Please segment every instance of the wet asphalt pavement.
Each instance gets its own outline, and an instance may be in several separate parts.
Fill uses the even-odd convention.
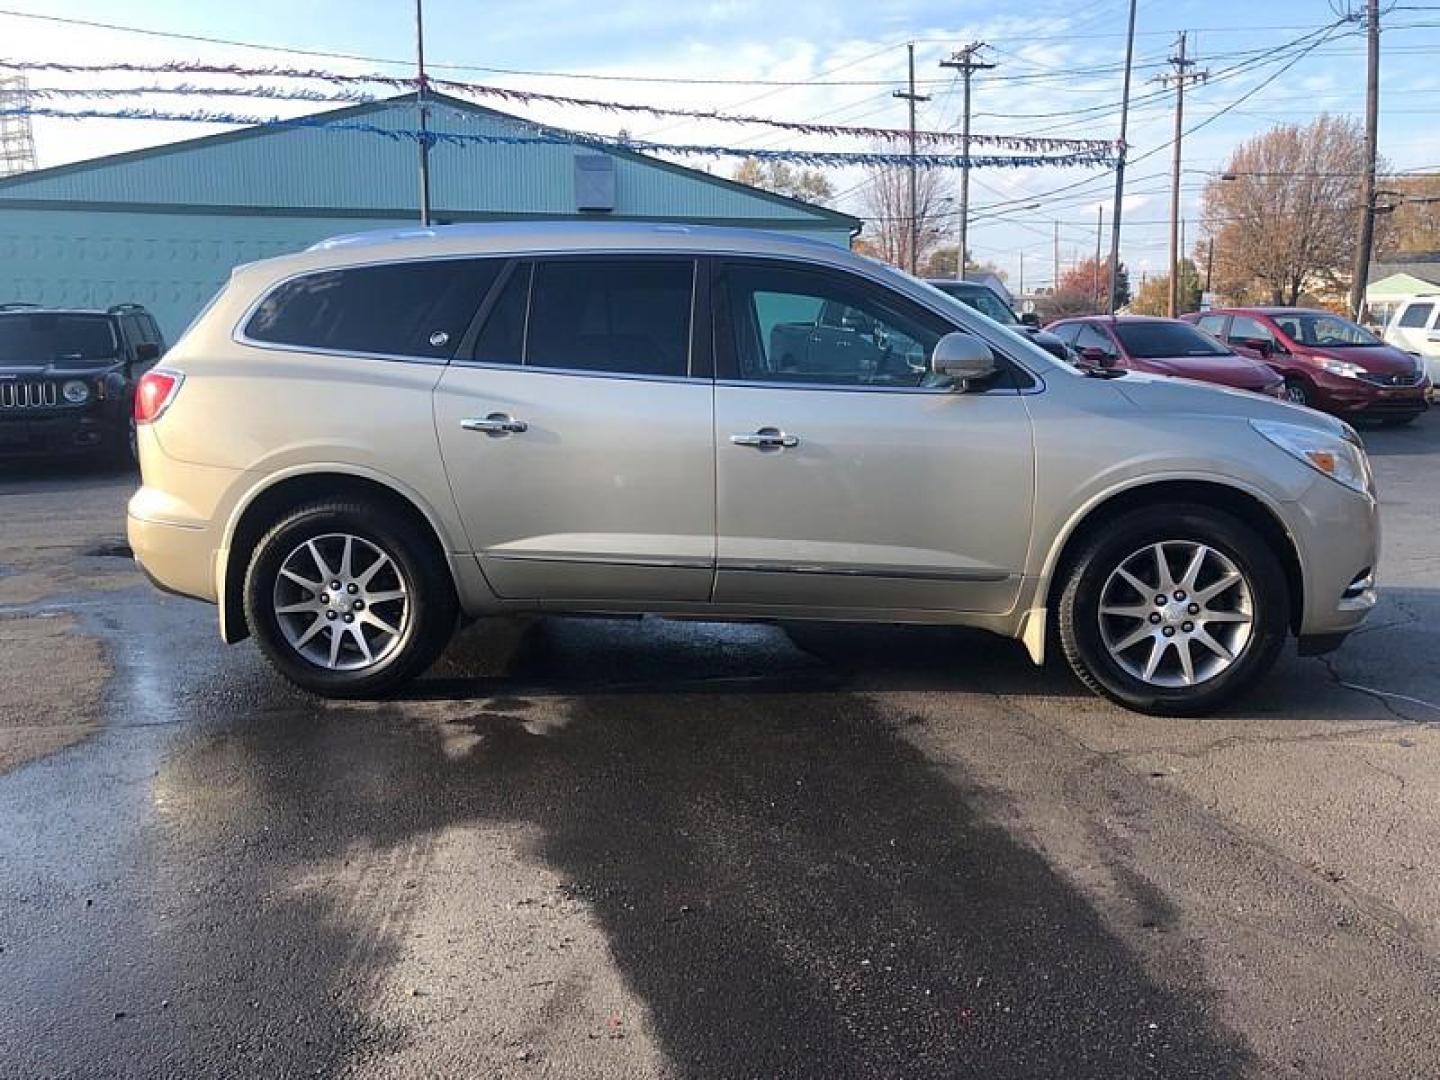
[[[1387,598],[1368,629],[1326,661],[1287,657],[1261,692],[1220,718],[1170,722],[1126,714],[1085,694],[1061,669],[1034,670],[1017,644],[959,630],[564,619],[479,624],[402,700],[330,705],[297,693],[270,673],[252,645],[221,646],[210,608],[153,592],[114,548],[131,477],[66,470],[0,474],[0,645],[15,664],[0,689],[0,734],[42,747],[0,778],[0,1076],[502,1076],[506,1077],[1419,1076],[1440,1074],[1440,539],[1440,415],[1408,431],[1369,433],[1385,505]]]

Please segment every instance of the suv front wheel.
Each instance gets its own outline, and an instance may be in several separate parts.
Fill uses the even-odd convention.
[[[452,584],[426,537],[413,523],[374,504],[340,501],[311,503],[293,510],[261,539],[252,555],[244,586],[245,617],[267,659],[285,676],[304,689],[324,696],[350,698],[382,695],[425,671],[445,648],[456,622],[457,606]]]
[[[1196,715],[1211,711],[1258,681],[1272,666],[1287,635],[1289,603],[1285,574],[1274,553],[1252,528],[1228,514],[1200,505],[1168,504],[1132,512],[1108,524],[1070,563],[1057,613],[1062,649],[1078,677],[1091,689],[1131,709],[1162,715]]]

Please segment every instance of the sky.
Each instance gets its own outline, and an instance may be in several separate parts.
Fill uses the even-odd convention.
[[[1043,0],[1022,4],[988,0],[836,2],[736,0],[571,2],[567,0],[425,0],[426,58],[430,74],[498,86],[672,107],[713,108],[788,120],[903,128],[907,104],[891,95],[906,82],[907,42],[915,46],[920,128],[958,130],[962,96],[955,73],[938,65],[957,48],[979,40],[994,68],[973,76],[973,133],[1116,139],[1128,0]],[[1316,33],[1344,14],[1343,0],[1139,0],[1122,255],[1135,280],[1166,272],[1174,94],[1157,83],[1181,29],[1206,81],[1187,88],[1181,188],[1187,243],[1199,238],[1200,192],[1238,144],[1280,123],[1306,122],[1323,112],[1362,117],[1365,76],[1364,36],[1351,24],[1322,40]],[[0,0],[0,58],[84,62],[192,60],[407,75],[413,64],[412,0],[254,0],[225,4],[171,0]],[[1108,250],[1114,178],[1102,169],[988,168],[971,170],[971,250],[1007,273],[1012,288],[1044,286],[1053,280],[1053,238],[1058,224],[1062,267],[1095,251],[1097,214],[1104,213]],[[1380,153],[1393,170],[1440,170],[1440,2],[1392,0],[1382,5]],[[521,107],[491,102],[506,111],[570,129],[680,143],[785,149],[868,149],[869,142],[683,119],[627,116],[566,106]],[[38,161],[41,167],[226,130],[198,123],[35,119]],[[73,98],[52,103],[65,109],[140,104],[187,111],[206,106],[268,116],[289,116],[327,107],[265,100],[166,98],[97,102]],[[156,81],[154,76],[36,74],[31,85],[80,88],[132,86]],[[828,170],[843,210],[864,217],[865,174],[853,168]],[[273,47],[273,51],[30,19],[28,13]],[[684,158],[684,163],[728,176],[733,161]],[[947,171],[942,182],[957,192],[959,175]],[[286,49],[348,54],[344,57],[289,53]]]

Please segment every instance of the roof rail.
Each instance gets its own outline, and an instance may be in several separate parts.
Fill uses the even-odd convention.
[[[0,304],[0,311],[18,310],[39,308],[41,305],[36,303],[24,302],[12,302],[8,303]]]
[[[126,302],[112,305],[106,309],[107,314],[111,314],[124,311],[141,311],[145,310],[142,304],[131,302]]]

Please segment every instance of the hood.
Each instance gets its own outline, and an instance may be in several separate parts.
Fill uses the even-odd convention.
[[[1190,356],[1135,359],[1130,363],[1135,370],[1203,381],[1246,390],[1261,390],[1282,381],[1280,376],[1265,365],[1238,355]]]
[[[1304,346],[1296,346],[1296,357],[1303,358],[1308,356],[1329,358],[1358,365],[1368,372],[1387,375],[1411,375],[1416,369],[1416,359],[1409,354],[1392,346]]]
[[[90,363],[75,363],[59,364],[52,362],[37,361],[33,363],[0,363],[0,380],[19,379],[51,379],[92,378],[123,366],[124,360],[107,359]]]
[[[1281,422],[1313,428],[1337,435],[1343,434],[1349,426],[1339,419],[1306,407],[1290,404],[1284,400],[1212,383],[1133,372],[1109,383],[1142,411],[1153,414],[1220,415]]]

